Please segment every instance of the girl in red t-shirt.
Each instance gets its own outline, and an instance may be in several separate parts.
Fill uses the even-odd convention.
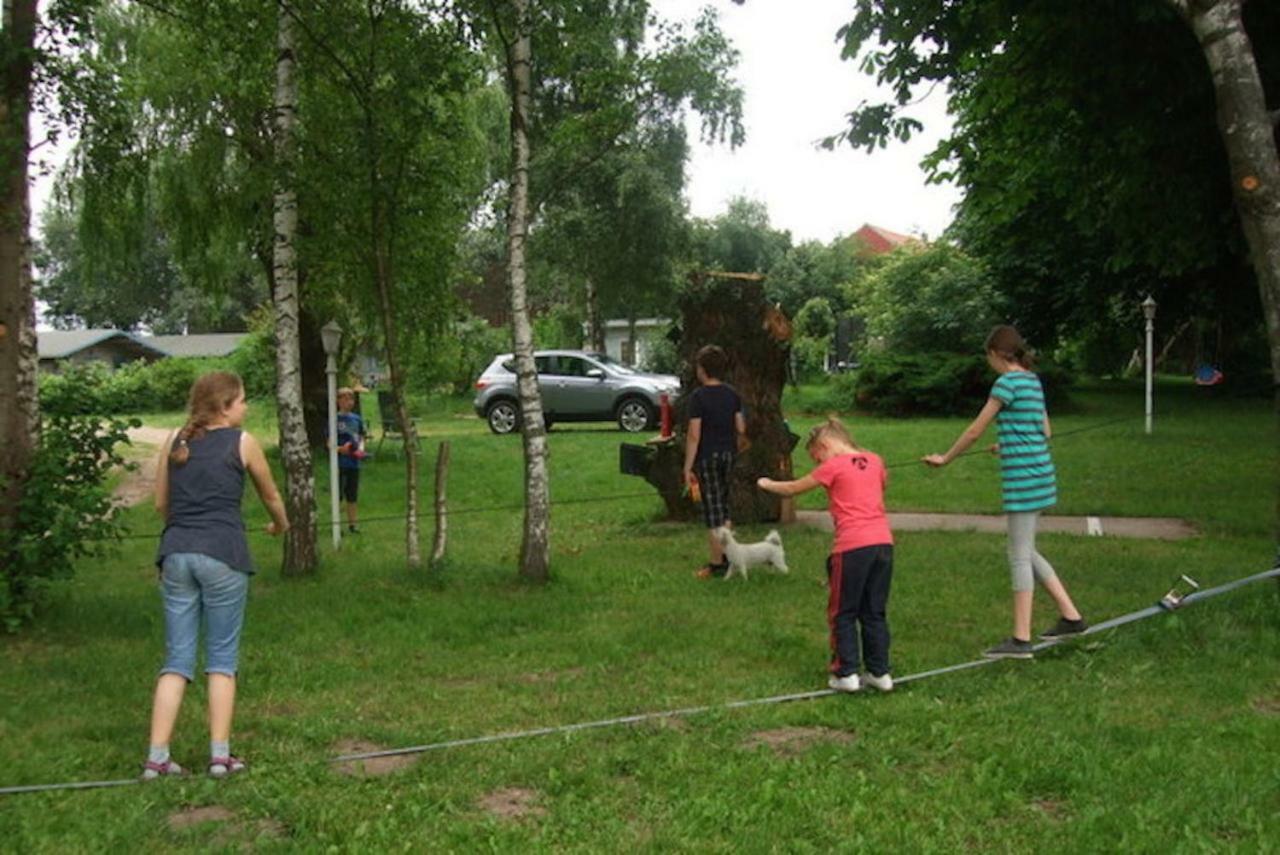
[[[893,689],[889,658],[890,637],[886,614],[893,566],[893,542],[882,495],[888,479],[881,457],[856,445],[844,425],[834,416],[812,429],[807,442],[808,453],[817,466],[810,474],[791,482],[760,478],[757,483],[761,489],[784,496],[793,496],[821,486],[827,491],[829,509],[835,525],[835,537],[827,565],[829,588],[827,616],[831,634],[832,657],[828,687],[841,692],[857,692],[865,682],[885,692]],[[865,661],[867,675],[859,679],[859,660]]]

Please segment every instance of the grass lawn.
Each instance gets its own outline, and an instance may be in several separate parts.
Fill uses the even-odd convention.
[[[824,558],[829,534],[796,528],[783,531],[792,574],[753,573],[749,582],[697,582],[690,573],[704,559],[701,530],[659,522],[657,496],[563,504],[553,510],[553,582],[540,588],[516,580],[520,514],[507,509],[521,498],[520,439],[496,436],[457,405],[424,419],[423,490],[429,493],[436,440],[452,442],[450,554],[442,570],[411,575],[404,570],[401,522],[370,522],[308,581],[282,581],[275,541],[250,535],[262,571],[253,580],[243,643],[235,747],[252,765],[246,776],[217,784],[202,777],[112,789],[0,797],[0,851],[230,849],[663,851],[988,850],[1013,851],[1265,851],[1280,838],[1280,586],[1267,582],[1049,652],[1032,662],[1010,662],[905,685],[891,695],[835,697],[429,753],[385,777],[340,775],[325,760],[354,746],[391,747],[816,689],[825,686]],[[1161,389],[1155,435],[1142,435],[1141,389],[1123,386],[1088,389],[1055,423],[1063,513],[1186,517],[1204,536],[1179,543],[1042,534],[1039,547],[1056,566],[1087,617],[1097,620],[1150,605],[1185,571],[1209,586],[1272,567],[1277,477],[1274,423],[1268,402],[1202,398],[1186,387]],[[35,627],[0,642],[0,785],[131,777],[144,757],[151,688],[164,643],[150,539],[138,539],[104,562],[86,562]],[[1002,536],[902,532],[890,609],[895,674],[902,675],[965,660],[1008,633],[1009,597]],[[618,433],[603,426],[558,427],[551,433],[553,501],[648,492],[643,481],[617,474]],[[939,472],[904,464],[891,470],[891,509],[999,512],[996,462],[979,454]],[[851,420],[857,438],[893,464],[947,448],[965,419]],[[362,480],[362,514],[394,516],[403,496],[403,466],[386,452],[370,463]],[[202,684],[190,689],[173,748],[175,759],[202,770],[207,751]],[[134,532],[154,532],[158,522],[145,506],[130,512]],[[1068,433],[1131,413],[1139,418],[1099,430]],[[819,417],[796,412],[790,422],[799,433]],[[255,526],[266,521],[255,501],[245,501]],[[1036,625],[1053,620],[1040,597]]]

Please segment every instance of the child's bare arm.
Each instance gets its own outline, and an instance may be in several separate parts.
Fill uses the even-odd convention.
[[[811,475],[806,475],[801,478],[789,481],[780,481],[764,477],[757,479],[757,485],[760,489],[783,496],[792,496],[800,494],[821,486],[819,482]]]
[[[174,431],[162,444],[156,464],[155,489],[154,505],[157,512],[163,519],[167,519],[169,500],[169,474],[168,470],[169,458],[176,435]]]
[[[686,444],[683,471],[685,482],[692,471],[700,440],[702,418],[691,418],[688,423],[686,435]]]
[[[922,458],[923,463],[937,467],[946,465],[969,449],[974,443],[978,441],[991,423],[996,417],[1003,406],[1002,402],[995,398],[989,398],[986,404],[974,420],[957,439],[951,448],[944,454],[933,454]]]
[[[276,486],[261,446],[251,434],[244,432],[241,437],[241,456],[261,500],[273,519],[267,530],[271,535],[281,534],[290,527],[284,504]]]

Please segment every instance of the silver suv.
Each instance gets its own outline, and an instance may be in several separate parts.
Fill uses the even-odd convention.
[[[546,424],[549,428],[553,422],[616,421],[622,430],[634,433],[654,427],[658,413],[660,394],[667,393],[673,397],[679,388],[679,377],[639,372],[606,355],[575,350],[536,351],[534,356]],[[505,435],[518,429],[520,418],[516,375],[513,354],[498,355],[475,382],[477,393],[474,403],[475,412],[485,419],[492,432]]]

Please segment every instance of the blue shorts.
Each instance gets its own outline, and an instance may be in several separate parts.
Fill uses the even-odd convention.
[[[197,637],[203,620],[205,626],[206,672],[233,676],[237,673],[238,650],[250,577],[211,557],[197,553],[175,553],[165,557],[161,573],[161,583],[166,629],[166,659],[160,673],[175,673],[192,681],[195,671]]]

